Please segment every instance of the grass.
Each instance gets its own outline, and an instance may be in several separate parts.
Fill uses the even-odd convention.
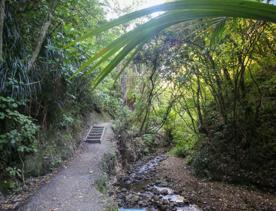
[[[97,190],[101,193],[106,194],[108,192],[108,188],[107,181],[108,179],[106,175],[102,175],[100,178],[96,179],[95,183],[94,183]]]

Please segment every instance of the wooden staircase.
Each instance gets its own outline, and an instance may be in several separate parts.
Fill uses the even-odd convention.
[[[100,144],[104,135],[105,129],[105,127],[103,126],[97,126],[95,125],[91,127],[85,139],[85,142],[93,144],[98,143]]]

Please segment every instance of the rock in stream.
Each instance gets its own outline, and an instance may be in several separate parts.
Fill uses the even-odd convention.
[[[122,178],[120,183],[119,188],[116,194],[117,200],[120,207],[119,211],[159,211],[199,211],[202,210],[195,205],[190,205],[184,197],[179,194],[169,187],[169,181],[153,181],[151,176],[155,171],[156,167],[164,160],[168,157],[164,155],[158,155],[160,156],[153,157],[145,163],[141,161],[136,163],[132,171]]]

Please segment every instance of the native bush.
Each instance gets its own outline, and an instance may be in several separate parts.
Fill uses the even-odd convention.
[[[36,135],[39,127],[34,123],[34,120],[20,112],[20,106],[24,105],[23,103],[19,102],[12,98],[8,97],[0,97],[0,106],[1,110],[0,115],[0,156],[1,160],[0,165],[1,173],[0,177],[9,179],[10,178],[24,179],[24,168],[23,164],[24,156],[36,151],[37,141]],[[5,179],[4,181],[5,185],[9,188],[14,188],[16,179],[13,183],[8,183]]]

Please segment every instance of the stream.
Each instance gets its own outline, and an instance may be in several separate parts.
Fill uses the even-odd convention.
[[[201,211],[201,209],[197,206],[189,203],[177,192],[171,188],[169,181],[163,181],[154,179],[153,174],[157,175],[156,167],[163,161],[168,157],[164,155],[157,155],[159,156],[150,157],[147,162],[139,161],[134,165],[132,170],[128,172],[128,174],[120,179],[120,180],[116,194],[117,201],[119,206],[119,211]]]

